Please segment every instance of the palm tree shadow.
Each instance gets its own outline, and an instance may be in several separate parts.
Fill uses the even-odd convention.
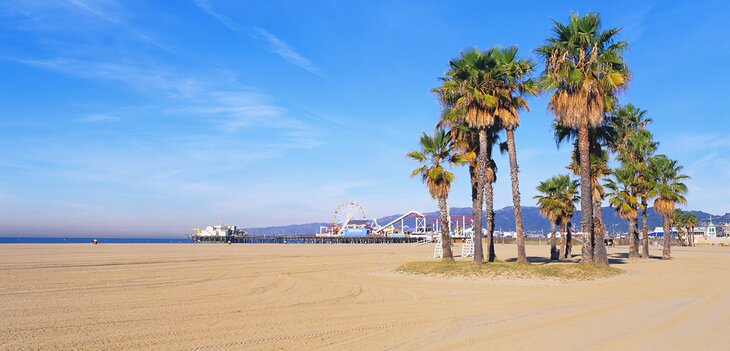
[[[609,264],[626,264],[628,260],[628,253],[614,253],[608,255],[608,260]]]
[[[545,257],[532,256],[528,256],[527,259],[529,263],[540,263],[544,264],[552,262],[551,260]],[[516,262],[517,258],[510,258],[506,260],[504,261],[506,262]]]

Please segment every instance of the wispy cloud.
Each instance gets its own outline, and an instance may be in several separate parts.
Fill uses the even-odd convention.
[[[624,11],[625,16],[622,17],[622,33],[626,40],[632,43],[639,41],[646,29],[646,25],[647,19],[651,14],[657,4],[650,2],[632,3],[630,11]]]
[[[724,153],[730,151],[730,140],[726,135],[710,133],[706,131],[701,132],[691,131],[684,131],[666,136],[670,140],[679,140],[684,142],[678,143],[660,143],[660,152],[672,154],[682,154],[698,152],[710,152],[714,151]]]
[[[120,117],[114,115],[106,114],[89,114],[91,115],[86,115],[81,117],[77,119],[77,121],[82,122],[88,123],[107,122],[116,122],[120,120]]]
[[[168,97],[188,97],[197,94],[201,88],[197,80],[179,73],[172,68],[163,65],[107,62],[65,58],[34,58],[30,59],[22,58],[5,58],[12,61],[86,78],[119,81],[140,90],[164,92]]]
[[[142,40],[161,49],[172,52],[178,52],[179,50],[154,38],[149,35],[142,32],[135,27],[127,23],[116,17],[110,15],[101,10],[92,7],[86,2],[79,0],[68,0],[70,4],[75,6],[104,20],[120,27],[132,33]]]
[[[138,40],[169,52],[179,52],[180,50],[155,38],[121,18],[126,11],[116,0],[93,1],[87,0],[64,0],[62,1],[11,1],[8,7],[0,5],[0,9],[4,12],[19,15],[23,22],[22,28],[26,30],[55,31],[89,31],[98,30],[99,25],[93,26],[78,25],[80,21],[85,17],[92,19],[100,20],[120,29],[115,34],[123,33],[130,34]]]
[[[279,138],[271,142],[280,142],[288,146],[312,147],[318,145],[313,131],[309,125],[290,115],[288,109],[276,103],[272,97],[255,89],[238,87],[224,77],[219,80],[208,75],[204,78],[180,72],[173,67],[162,65],[86,61],[75,59],[24,59],[12,58],[13,61],[75,76],[98,80],[108,80],[120,82],[134,89],[150,94],[161,95],[174,101],[175,108],[164,108],[158,111],[168,115],[174,114],[202,119],[211,123],[221,131],[227,133],[235,133],[248,128],[263,128],[274,131],[271,136]],[[113,122],[119,120],[119,116],[106,114],[91,114],[78,120],[84,122]]]
[[[300,121],[289,116],[287,109],[276,104],[270,96],[254,91],[211,91],[201,95],[187,107],[170,110],[169,112],[203,116],[210,119],[224,132],[233,133],[248,127],[260,127],[287,130],[308,130],[307,125]]]
[[[228,17],[216,11],[207,0],[195,0],[195,3],[205,12],[218,20],[227,27],[231,30],[237,33],[241,32],[243,28],[234,21]]]
[[[297,66],[317,75],[321,75],[321,69],[308,59],[298,52],[287,43],[265,29],[258,27],[251,27],[255,34],[255,38],[265,41],[271,50],[290,64]],[[225,26],[237,34],[243,34],[244,28],[233,20],[215,10],[207,0],[196,0],[196,4],[205,12],[219,21]]]
[[[301,55],[285,42],[269,32],[259,27],[254,27],[254,29],[264,40],[268,42],[273,51],[289,63],[302,68],[314,74],[321,75],[321,70],[308,59]]]

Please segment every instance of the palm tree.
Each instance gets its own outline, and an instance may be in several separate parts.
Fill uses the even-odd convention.
[[[589,130],[589,149],[591,176],[591,185],[592,209],[593,217],[592,226],[594,233],[593,239],[584,233],[584,242],[589,241],[588,249],[593,250],[596,261],[602,264],[608,264],[608,259],[604,243],[605,228],[602,219],[602,202],[605,195],[601,180],[611,173],[608,164],[608,154],[603,150],[603,146],[607,144],[611,138],[613,138],[612,130],[605,122],[602,125]],[[574,148],[571,158],[571,163],[566,167],[579,177],[581,170],[577,130],[554,123],[553,125],[555,138],[558,148],[563,141],[575,140],[573,144]],[[586,250],[586,244],[582,248]]]
[[[547,39],[547,43],[536,50],[545,62],[545,68],[540,79],[543,90],[554,92],[549,101],[549,109],[555,116],[560,125],[572,127],[578,129],[581,184],[581,227],[585,236],[582,262],[593,262],[593,205],[591,196],[584,196],[591,193],[591,175],[589,149],[589,128],[600,125],[604,118],[604,112],[612,110],[613,96],[627,85],[630,73],[623,59],[623,52],[627,46],[626,42],[615,40],[620,29],[614,28],[602,31],[600,18],[597,14],[589,13],[582,17],[575,14],[571,15],[568,24],[563,24],[556,21],[553,28],[554,36]],[[606,252],[603,241],[595,241],[599,255]],[[607,262],[606,257],[598,257],[596,262],[603,264]]]
[[[671,235],[672,217],[676,203],[685,204],[686,200],[684,196],[687,192],[687,188],[683,181],[690,178],[682,173],[683,167],[677,164],[675,160],[670,159],[665,155],[661,154],[653,157],[650,161],[650,165],[654,179],[654,187],[653,191],[656,195],[654,202],[654,208],[656,212],[663,216],[664,245],[663,246],[662,259],[666,260],[671,259],[671,252],[670,245]]]
[[[559,255],[556,244],[556,227],[562,203],[558,197],[558,192],[556,176],[553,177],[541,182],[535,189],[540,193],[532,198],[537,199],[537,203],[540,213],[550,221],[550,260],[559,260]]]
[[[642,130],[646,130],[647,125],[652,122],[652,119],[646,116],[647,111],[639,108],[630,103],[623,106],[617,107],[611,114],[609,118],[609,124],[613,132],[613,137],[609,142],[609,146],[615,153],[626,156],[632,154],[629,145],[629,139],[636,133]]]
[[[488,128],[494,126],[496,121],[495,109],[497,104],[495,93],[494,78],[498,73],[495,67],[494,55],[489,51],[483,52],[476,49],[472,49],[461,53],[459,57],[451,60],[449,69],[441,79],[443,84],[434,90],[445,110],[454,110],[456,115],[462,116],[463,125],[477,129],[479,137],[479,146],[477,158],[477,194],[483,194],[487,180],[488,158],[488,147],[490,143],[488,139]],[[474,216],[474,232],[481,236],[482,222],[482,206],[481,201]],[[483,262],[483,252],[481,240],[475,240],[475,249],[474,262],[478,264]]]
[[[684,241],[687,236],[686,234],[683,238],[683,232],[688,233],[686,226],[686,213],[680,209],[675,209],[672,217],[672,221],[677,228],[678,236],[678,240],[682,246],[685,246]]]
[[[421,136],[420,141],[421,151],[410,151],[406,156],[421,163],[421,166],[412,171],[411,177],[420,175],[422,180],[426,184],[432,198],[437,199],[439,208],[441,225],[441,232],[443,255],[443,260],[453,260],[453,255],[451,249],[451,243],[449,234],[447,198],[450,191],[451,184],[454,179],[454,174],[448,171],[444,167],[444,163],[455,164],[461,164],[464,162],[461,156],[455,153],[450,134],[442,130],[437,130],[434,136],[430,137],[425,133]]]
[[[689,244],[690,246],[694,246],[694,229],[698,221],[698,220],[697,216],[690,212],[687,212],[687,214],[685,220],[685,224],[688,229],[689,234],[688,232]]]
[[[634,193],[640,199],[639,207],[642,213],[642,237],[641,242],[643,258],[649,258],[648,223],[646,212],[648,207],[648,200],[651,196],[652,185],[647,172],[647,161],[654,153],[658,144],[652,140],[652,135],[646,128],[653,120],[646,116],[647,111],[630,104],[616,108],[608,119],[612,134],[608,141],[609,147],[617,154],[620,161],[628,164],[637,171],[634,187]]]
[[[486,197],[486,218],[488,262],[494,262],[496,258],[494,243],[494,232],[493,185],[496,180],[497,167],[492,157],[493,146],[499,141],[499,128],[495,126],[488,129],[488,137],[489,143],[487,151],[488,165],[487,174],[487,181],[483,192],[478,191],[478,178],[477,180],[478,168],[477,155],[479,147],[479,137],[477,129],[459,125],[460,117],[452,110],[445,110],[437,127],[442,127],[451,128],[451,133],[454,144],[468,164],[469,170],[473,211],[473,219],[476,223],[477,216],[481,216],[482,203]],[[479,241],[478,245],[475,241],[475,255],[483,256],[481,242],[478,232],[474,231],[475,239]],[[477,251],[477,244],[479,247],[479,251]],[[478,222],[481,223],[481,217]]]
[[[572,249],[571,220],[576,208],[575,203],[580,201],[579,192],[578,193],[579,184],[578,180],[571,180],[569,176],[561,176],[558,180],[559,197],[562,203],[558,217],[559,224],[563,233],[565,233],[561,242],[560,257],[563,258],[570,258]]]
[[[632,155],[631,165],[637,170],[637,174],[635,191],[636,195],[640,200],[640,208],[642,212],[642,258],[649,259],[648,221],[647,212],[649,199],[654,196],[654,185],[650,167],[650,160],[657,148],[658,143],[653,141],[653,136],[648,130],[640,130],[627,139],[628,149]]]
[[[496,258],[494,236],[494,184],[497,180],[497,165],[493,158],[493,147],[499,143],[499,127],[493,127],[488,129],[487,164],[486,180],[484,186],[484,193],[486,218],[487,242],[488,247],[487,250],[488,262],[494,262]]]
[[[515,217],[516,241],[518,251],[517,262],[527,262],[523,230],[519,186],[519,172],[516,154],[514,131],[520,123],[518,111],[522,109],[529,110],[529,106],[524,97],[528,95],[535,95],[538,91],[536,82],[528,77],[536,65],[532,61],[525,59],[517,59],[517,47],[511,46],[503,49],[489,51],[494,55],[498,70],[502,72],[499,84],[498,104],[496,112],[502,125],[506,129],[507,143],[507,152],[509,156],[510,172],[512,187],[513,208]]]
[[[593,254],[593,260],[597,263],[608,265],[608,260],[606,248],[604,242],[606,231],[602,215],[602,204],[605,197],[605,191],[601,183],[611,172],[608,163],[609,157],[607,152],[597,147],[594,152],[590,150],[591,187],[591,191],[593,207],[593,229],[594,233]],[[579,172],[579,167],[576,163],[568,167],[572,168],[575,173]]]
[[[541,214],[550,220],[551,224],[550,253],[551,260],[554,260],[568,257],[569,248],[568,225],[575,209],[574,203],[579,200],[577,193],[578,184],[577,180],[571,180],[569,175],[558,175],[540,183],[536,188],[540,194],[533,196],[537,201]],[[556,238],[555,229],[556,225],[560,225],[565,234],[562,239],[560,253],[556,247]]]
[[[621,167],[613,170],[613,179],[609,178],[604,186],[609,189],[608,198],[609,204],[614,208],[616,213],[623,219],[628,220],[629,244],[629,259],[635,259],[639,258],[639,252],[637,242],[637,227],[636,223],[638,216],[638,209],[639,203],[634,191],[635,185],[636,172],[630,165],[624,164]]]

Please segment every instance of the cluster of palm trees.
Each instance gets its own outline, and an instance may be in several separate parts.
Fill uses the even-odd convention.
[[[655,155],[658,144],[647,127],[652,120],[646,116],[647,112],[631,104],[617,106],[607,114],[602,124],[591,129],[589,133],[592,190],[591,194],[595,217],[601,216],[601,205],[605,198],[620,217],[628,221],[629,245],[629,258],[649,258],[648,224],[647,217],[648,201],[653,198],[655,211],[663,216],[663,225],[665,233],[670,233],[672,222],[685,219],[684,215],[677,215],[674,207],[676,203],[685,203],[684,193],[688,190],[682,181],[688,177],[681,174],[682,167],[662,154]],[[567,221],[559,216],[563,211],[564,204],[576,200],[563,192],[561,188],[556,186],[556,179],[562,177],[569,180],[569,174],[548,179],[537,187],[539,193],[536,197],[542,214],[552,221]],[[601,234],[606,232],[605,227],[598,217],[593,219],[594,240],[603,240]],[[671,235],[666,235],[664,243],[663,259],[671,258],[670,245]],[[608,150],[613,154],[620,165],[612,169],[608,166],[609,156]],[[561,142],[569,133],[556,126],[556,139]],[[571,241],[569,228],[563,230],[563,240]],[[641,230],[642,236],[640,241],[638,221],[640,212],[642,221]],[[576,170],[575,160],[567,168]],[[641,255],[638,248],[641,243],[642,249]]]
[[[571,15],[567,23],[554,22],[553,35],[535,51],[544,63],[542,74],[532,78],[536,65],[531,59],[518,57],[518,47],[494,48],[483,51],[475,49],[464,51],[451,61],[435,92],[442,106],[442,112],[433,137],[425,134],[421,138],[421,150],[407,155],[422,164],[412,175],[420,175],[439,204],[442,223],[448,223],[446,199],[454,176],[443,166],[468,164],[471,181],[474,234],[487,232],[487,261],[495,261],[493,233],[494,229],[493,187],[498,175],[492,152],[495,146],[508,154],[516,232],[517,262],[527,262],[522,221],[519,185],[519,172],[514,134],[520,123],[519,112],[530,109],[526,98],[542,93],[551,94],[547,109],[555,118],[553,126],[558,144],[572,141],[574,145],[572,161],[568,168],[580,179],[574,180],[568,175],[559,175],[539,184],[537,200],[542,214],[551,221],[550,259],[568,258],[571,254],[570,221],[579,200],[583,238],[581,261],[608,265],[608,258],[603,239],[606,231],[602,222],[601,205],[607,194],[601,182],[609,175],[613,177],[604,184],[610,190],[609,201],[623,217],[634,220],[631,228],[636,227],[637,210],[645,213],[648,200],[655,197],[654,207],[664,218],[665,232],[670,232],[674,203],[683,203],[686,191],[680,166],[663,155],[654,155],[657,143],[652,141],[646,126],[650,121],[641,110],[631,105],[619,106],[617,96],[628,84],[630,72],[623,58],[628,43],[617,40],[618,28],[602,30],[599,15],[589,12],[586,16]],[[452,259],[448,231],[447,227],[441,232],[445,259]],[[475,240],[474,263],[482,263],[485,258],[481,240]],[[609,151],[613,152],[622,165],[613,171],[608,167]],[[558,250],[555,229],[559,225],[564,233]],[[632,243],[632,257],[638,257],[638,241]],[[648,241],[644,239],[644,254],[648,258]],[[503,130],[506,140],[500,144],[500,135]],[[486,210],[486,223],[482,223],[482,212]],[[643,230],[646,238],[646,219]],[[669,247],[665,246],[667,259]]]
[[[676,209],[672,217],[672,221],[678,230],[678,238],[683,245],[694,246],[694,229],[696,226],[698,221],[698,217],[692,213],[688,211],[684,211],[680,209]],[[682,232],[686,235],[682,239]]]
[[[575,203],[580,200],[578,193],[579,181],[574,179],[570,179],[570,175],[556,175],[540,183],[537,187],[538,195],[534,196],[537,202],[541,214],[547,218],[551,224],[549,241],[550,245],[550,259],[554,260],[570,258],[572,249],[571,226],[571,219],[576,209]],[[556,245],[556,229],[557,225],[561,228],[562,235],[559,251]]]

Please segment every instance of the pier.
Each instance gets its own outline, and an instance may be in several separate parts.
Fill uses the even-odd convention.
[[[307,236],[289,236],[285,235],[271,236],[255,236],[248,235],[244,236],[192,236],[191,238],[194,242],[203,243],[250,243],[254,244],[258,243],[265,244],[365,244],[416,243],[424,239],[421,237],[380,237],[376,236],[356,237],[349,237],[335,236],[329,237]]]

